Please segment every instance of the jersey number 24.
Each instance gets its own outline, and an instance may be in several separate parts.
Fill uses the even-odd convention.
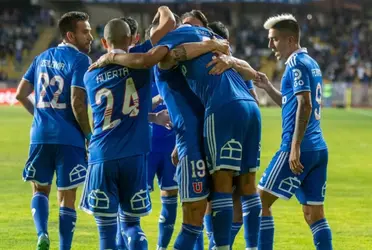
[[[126,81],[125,87],[124,100],[122,110],[123,115],[129,115],[130,117],[134,117],[138,115],[139,111],[139,99],[137,91],[134,82],[132,78],[128,78]],[[106,108],[104,114],[104,121],[103,125],[102,130],[111,129],[120,124],[121,120],[120,118],[112,121],[112,117],[114,101],[113,95],[111,90],[106,88],[102,88],[96,93],[95,100],[97,105],[100,105],[102,102],[102,97],[106,97]]]

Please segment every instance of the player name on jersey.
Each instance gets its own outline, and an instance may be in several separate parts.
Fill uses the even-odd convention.
[[[40,65],[41,67],[54,68],[52,69],[63,70],[65,66],[65,64],[64,63],[55,61],[47,60],[41,60]]]
[[[103,73],[98,75],[96,78],[97,83],[100,83],[108,81],[115,78],[123,78],[129,75],[129,69],[125,67],[117,69],[116,69],[103,72]]]

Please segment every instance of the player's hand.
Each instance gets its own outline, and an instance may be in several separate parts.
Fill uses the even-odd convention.
[[[175,147],[172,152],[171,155],[171,160],[173,165],[177,167],[178,163],[179,163],[178,152],[177,147]]]
[[[155,123],[159,125],[164,126],[166,128],[170,130],[172,127],[172,123],[171,123],[169,115],[168,110],[163,110],[157,113],[156,114],[156,118],[154,122]]]
[[[219,75],[226,71],[227,70],[233,67],[233,60],[231,56],[225,55],[221,53],[217,53],[217,56],[214,56],[212,57],[212,61],[207,64],[206,68],[213,66],[213,67],[209,72],[209,74],[214,75]]]
[[[115,54],[113,53],[107,53],[103,55],[96,61],[97,62],[92,63],[88,69],[88,71],[90,71],[94,69],[103,67],[109,64],[111,64],[113,63]]]
[[[161,95],[158,95],[152,98],[152,109],[154,109],[160,105],[163,101],[163,99],[159,96]]]
[[[226,55],[230,55],[230,47],[229,42],[225,39],[218,39],[215,37],[212,38],[212,39],[208,41],[208,42],[212,44],[213,50],[215,53],[219,52]]]
[[[257,74],[255,78],[254,80],[253,78],[253,81],[254,85],[258,87],[259,88],[266,89],[269,84],[270,83],[268,78],[265,74],[261,72],[257,72]]]
[[[291,170],[294,174],[299,175],[303,172],[304,168],[300,161],[300,146],[292,146],[291,149],[289,160],[289,165]]]

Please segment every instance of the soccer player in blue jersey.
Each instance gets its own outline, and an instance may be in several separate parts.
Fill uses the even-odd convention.
[[[119,205],[123,214],[121,228],[128,240],[129,249],[147,249],[147,242],[146,237],[140,226],[139,217],[147,215],[151,209],[149,194],[147,189],[146,156],[150,148],[150,141],[148,125],[148,118],[151,102],[150,70],[135,70],[115,65],[109,65],[103,68],[94,70],[85,74],[84,81],[92,110],[94,123],[94,131],[89,148],[89,167],[83,195],[80,207],[85,211],[95,216],[100,236],[100,249],[116,249],[117,216]],[[112,53],[126,53],[131,43],[130,31],[128,25],[120,19],[113,19],[105,26],[103,44],[106,49]],[[155,114],[151,120],[155,122],[161,117]]]
[[[332,239],[331,230],[325,217],[323,204],[325,196],[327,172],[328,153],[326,144],[320,127],[322,88],[322,73],[316,61],[308,55],[307,50],[300,47],[300,27],[293,15],[284,14],[268,18],[263,27],[268,30],[269,46],[278,60],[286,60],[286,67],[282,79],[280,91],[274,88],[264,73],[260,73],[254,82],[258,87],[263,88],[282,109],[282,142],[279,150],[275,155],[262,177],[259,184],[260,194],[262,202],[262,215],[259,245],[260,250],[273,250],[274,224],[271,207],[278,198],[289,199],[295,194],[302,206],[305,219],[310,227],[313,234],[314,244],[317,250],[332,250]]]
[[[213,53],[207,53],[192,60],[188,60],[187,52],[183,46],[173,49],[181,44],[191,42],[198,42],[212,38],[214,33],[204,28],[183,25],[168,34],[159,42],[158,46],[147,53],[127,55],[107,55],[102,59],[111,62],[126,62],[134,67],[150,67],[167,57],[180,63],[181,69],[190,87],[202,102],[205,108],[204,136],[208,167],[213,179],[213,192],[211,197],[212,207],[213,231],[217,249],[230,249],[231,229],[233,211],[232,192],[233,186],[232,182],[234,174],[238,174],[237,190],[242,197],[243,215],[243,221],[245,226],[252,228],[252,238],[246,238],[247,249],[256,249],[257,241],[261,203],[255,185],[255,173],[257,169],[257,160],[259,156],[260,132],[261,128],[260,119],[260,113],[255,99],[250,95],[246,84],[240,75],[231,68],[220,75],[209,75],[207,65],[213,57]],[[253,69],[242,75],[246,80],[251,79],[257,74]],[[165,68],[171,66],[175,62],[167,62]],[[232,111],[239,114],[233,116]],[[95,62],[99,65],[103,62]]]
[[[157,174],[161,190],[162,207],[159,222],[158,248],[166,248],[170,241],[173,233],[177,210],[177,184],[174,179],[176,168],[172,165],[170,156],[174,145],[175,139],[174,132],[156,124],[150,123],[152,130],[152,145],[148,160],[148,179],[150,190],[153,190],[153,182],[155,174]],[[174,17],[169,8],[165,6],[160,6],[156,15],[159,19],[159,25],[153,29],[152,34],[147,37],[144,43],[135,46],[139,40],[138,28],[138,24],[136,20],[130,17],[125,17],[121,18],[129,25],[132,38],[130,52],[146,52],[152,48],[152,44],[156,44],[164,35],[174,28],[175,22]],[[155,83],[152,83],[152,95],[156,104],[160,104]],[[120,229],[117,236],[119,249],[125,249],[125,239],[120,236]],[[165,105],[162,105],[153,111],[158,112],[165,109]]]
[[[17,98],[30,114],[34,117],[31,129],[31,136],[29,157],[23,172],[23,180],[31,182],[33,191],[31,206],[32,214],[38,237],[37,249],[42,250],[49,249],[50,242],[48,234],[49,196],[55,171],[57,178],[56,182],[58,189],[59,213],[59,225],[60,249],[66,250],[71,249],[72,240],[76,222],[75,200],[77,187],[84,182],[86,173],[86,165],[85,136],[88,140],[91,133],[89,123],[79,123],[86,118],[78,110],[86,108],[85,100],[76,99],[72,89],[82,83],[84,74],[89,66],[90,60],[85,53],[89,52],[92,39],[88,14],[80,12],[70,12],[63,15],[58,23],[63,42],[57,47],[49,49],[37,56],[25,74],[18,87]],[[34,102],[27,97],[35,90],[35,97]]]

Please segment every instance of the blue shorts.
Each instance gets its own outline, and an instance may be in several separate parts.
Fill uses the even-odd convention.
[[[102,163],[92,164],[89,165],[87,176],[79,208],[88,213],[99,216],[113,217],[117,216],[119,205],[126,215],[137,217],[148,215],[151,211],[151,203],[149,193],[147,188],[146,167],[146,155],[135,155],[137,156],[126,157],[118,160],[106,161]]]
[[[304,205],[320,205],[324,203],[326,187],[327,172],[328,154],[328,149],[317,151],[301,152],[300,161],[304,167],[304,172],[300,175],[293,174],[289,166],[289,158],[290,152],[278,151],[273,158],[267,169],[265,171],[259,183],[258,187],[262,190],[266,191],[276,196],[287,200],[291,198],[293,194],[295,194],[300,203]]]
[[[201,200],[208,197],[209,193],[209,180],[210,176],[206,168],[204,157],[199,153],[194,154],[186,155],[181,158],[178,164],[177,169],[177,174],[178,186],[180,197],[181,202],[193,202]]]
[[[206,117],[204,124],[204,146],[206,150],[208,171],[212,174],[216,171],[221,170],[234,170],[236,175],[244,174],[250,172],[255,172],[259,169],[260,159],[261,125],[261,116],[257,103],[252,101],[239,100],[232,102],[221,107],[218,111],[209,113]]]
[[[84,183],[87,170],[86,153],[85,149],[69,145],[47,144],[30,144],[29,157],[23,172],[23,177],[24,181],[32,181],[42,186],[51,185],[53,180],[54,172],[56,172],[56,183],[59,190],[67,190],[75,188]]]
[[[178,186],[176,180],[176,167],[172,164],[171,157],[171,153],[152,152],[149,154],[148,165],[148,184],[150,191],[154,191],[154,180],[155,174],[157,175],[159,186],[161,190],[177,190]]]

